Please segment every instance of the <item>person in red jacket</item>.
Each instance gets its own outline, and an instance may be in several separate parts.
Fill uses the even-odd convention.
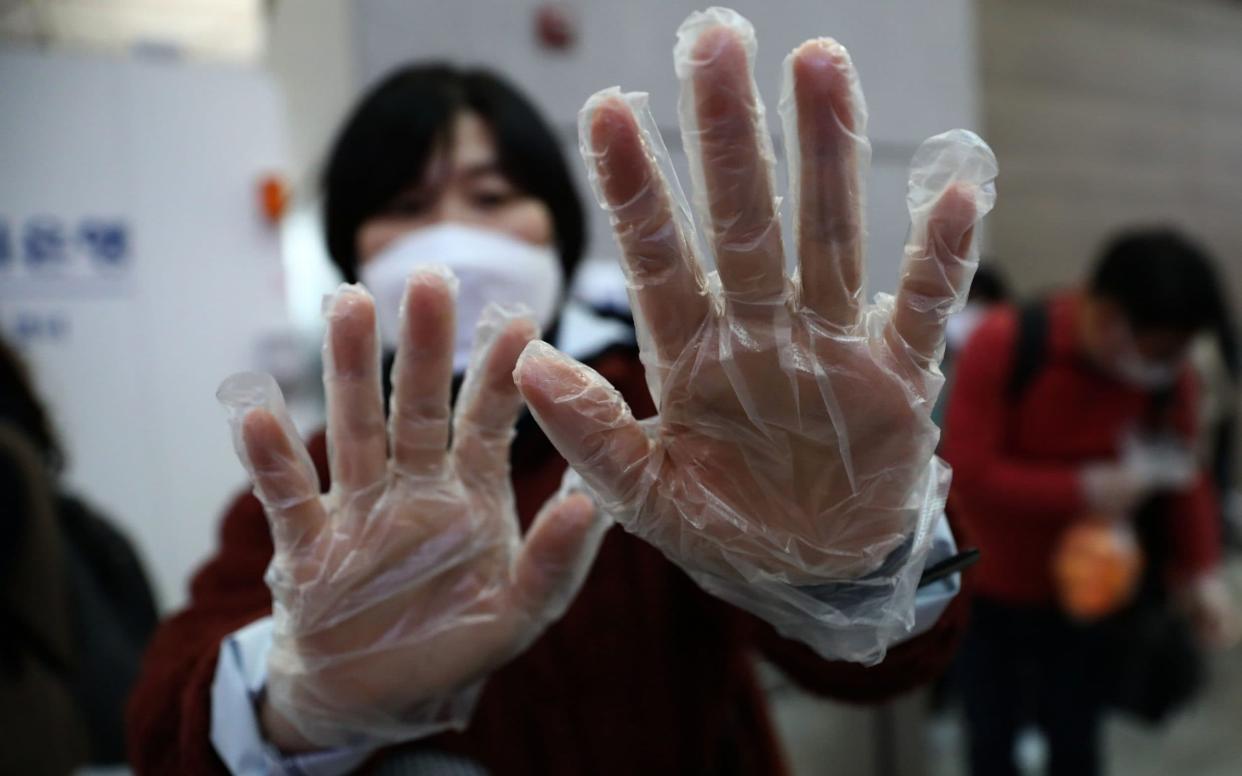
[[[715,9],[688,19],[677,47],[708,235],[719,273],[708,276],[696,254],[700,244],[637,97],[609,90],[591,99],[583,115],[583,147],[600,202],[610,211],[627,269],[640,348],[586,331],[614,330],[561,303],[561,287],[583,250],[581,214],[555,137],[523,97],[493,74],[435,66],[407,68],[375,87],[345,124],[325,171],[325,222],[330,253],[349,281],[326,304],[327,429],[302,445],[270,377],[235,375],[219,391],[256,490],[235,500],[222,525],[218,552],[193,578],[190,605],[159,628],[131,703],[128,743],[138,773],[341,773],[365,766],[417,769],[452,760],[497,774],[780,773],[781,759],[751,662],[760,653],[812,691],[852,701],[882,701],[941,672],[964,627],[956,577],[919,587],[923,567],[954,554],[942,510],[948,475],[933,456],[937,433],[928,416],[936,395],[945,319],[964,297],[974,267],[973,226],[992,204],[995,161],[977,136],[960,131],[939,136],[920,149],[911,183],[912,237],[899,295],[863,305],[860,183],[865,115],[848,54],[834,41],[812,40],[790,55],[788,120],[800,146],[793,190],[800,278],[785,276],[768,141],[751,74],[754,30],[738,15]],[[538,325],[554,329],[565,353],[535,340]]]
[[[1053,774],[1086,774],[1099,772],[1098,734],[1107,664],[1120,656],[1098,653],[1102,632],[1066,611],[1073,606],[1053,569],[1065,532],[1088,521],[1127,531],[1143,505],[1159,495],[1162,511],[1157,514],[1167,561],[1153,571],[1187,601],[1207,642],[1228,640],[1230,610],[1218,572],[1220,544],[1209,485],[1189,455],[1196,422],[1195,388],[1185,359],[1194,334],[1212,325],[1220,302],[1210,261],[1198,248],[1176,232],[1154,229],[1124,233],[1107,246],[1085,290],[1061,293],[1023,311],[1004,305],[983,320],[957,360],[942,452],[956,474],[948,509],[983,553],[973,576],[972,625],[961,657],[973,774],[1015,774],[1014,738],[1031,715],[1047,737]]]

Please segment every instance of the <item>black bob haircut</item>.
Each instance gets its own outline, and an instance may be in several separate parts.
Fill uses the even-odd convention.
[[[1191,334],[1221,326],[1225,303],[1220,293],[1218,279],[1206,252],[1180,232],[1167,228],[1149,228],[1126,231],[1113,238],[1103,250],[1090,282],[1089,291],[1094,297],[1110,300],[1119,306],[1131,328],[1137,332],[1160,330]]]
[[[336,138],[323,173],[325,239],[329,255],[347,282],[357,282],[358,261],[356,235],[363,222],[384,211],[402,192],[419,181],[434,153],[450,144],[454,118],[464,110],[478,114],[491,130],[497,150],[499,168],[514,187],[544,202],[551,212],[557,248],[567,279],[581,258],[587,236],[582,208],[556,136],[529,101],[503,78],[484,69],[463,69],[439,62],[404,67],[386,77],[362,99]]]

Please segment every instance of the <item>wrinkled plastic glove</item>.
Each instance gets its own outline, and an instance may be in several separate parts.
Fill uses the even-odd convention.
[[[407,287],[387,425],[381,391],[380,353],[373,300],[361,286],[344,286],[324,304],[329,324],[324,349],[331,489],[323,495],[310,458],[290,421],[276,384],[268,375],[240,374],[224,382],[218,396],[231,412],[235,445],[268,516],[276,550],[265,578],[272,592],[274,625],[263,716],[269,737],[285,749],[399,741],[465,725],[485,675],[524,649],[563,612],[581,584],[607,524],[582,494],[548,502],[525,537],[520,536],[509,472],[509,449],[521,403],[512,376],[516,358],[538,331],[530,316],[490,307],[479,324],[474,356],[450,422],[450,384],[453,364],[455,279],[446,269],[425,268],[412,276]]]
[[[580,142],[598,200],[610,214],[626,266],[642,357],[659,416],[639,424],[616,391],[592,370],[537,341],[518,360],[518,383],[537,420],[604,509],[628,530],[654,544],[709,591],[771,622],[830,658],[874,663],[913,625],[915,588],[950,481],[947,467],[932,456],[939,434],[929,415],[943,381],[939,369],[946,318],[961,307],[976,265],[973,227],[994,202],[995,157],[978,137],[961,129],[929,139],[914,155],[908,198],[912,224],[898,294],[863,305],[863,181],[869,156],[863,98],[847,50],[830,39],[809,40],[788,56],[781,107],[788,150],[795,272],[789,277],[774,185],[772,146],[752,74],[756,42],[751,24],[731,10],[715,9],[690,16],[679,31],[674,60],[682,85],[681,124],[695,187],[696,228],[643,95],[607,90],[590,98],[581,113]]]

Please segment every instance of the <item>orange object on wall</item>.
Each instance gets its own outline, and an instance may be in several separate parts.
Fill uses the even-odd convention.
[[[564,52],[573,48],[578,36],[576,20],[571,8],[562,3],[546,3],[536,9],[535,20],[536,39],[542,49],[557,52]]]
[[[267,222],[271,224],[277,224],[282,217],[289,201],[289,190],[283,178],[277,174],[266,174],[259,179],[258,192],[260,211]]]
[[[1083,521],[1067,529],[1061,539],[1053,560],[1053,574],[1062,608],[1071,616],[1082,621],[1094,621],[1117,611],[1126,605],[1135,594],[1143,564],[1143,558],[1132,530],[1128,524],[1091,519]]]

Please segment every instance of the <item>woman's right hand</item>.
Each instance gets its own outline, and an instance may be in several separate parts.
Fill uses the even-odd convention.
[[[509,449],[521,403],[511,375],[520,352],[539,333],[530,318],[490,308],[480,322],[473,360],[450,421],[455,279],[447,270],[427,268],[411,276],[403,306],[401,339],[393,374],[390,418],[385,422],[374,302],[362,287],[344,286],[325,305],[328,322],[324,356],[331,489],[322,495],[314,467],[287,414],[278,388],[268,375],[234,375],[220,387],[219,398],[230,409],[235,444],[268,516],[276,551],[266,577],[273,596],[274,631],[262,717],[268,739],[287,752],[360,741],[393,742],[464,725],[486,674],[521,652],[566,609],[585,576],[606,525],[584,495],[549,501],[525,537],[520,535],[509,473]]]

